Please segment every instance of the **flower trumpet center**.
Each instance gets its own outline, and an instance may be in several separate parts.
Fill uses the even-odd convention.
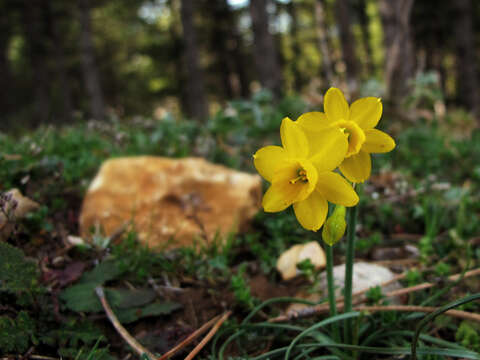
[[[307,183],[308,181],[307,173],[305,169],[301,168],[297,170],[297,172],[298,176],[290,181],[290,184],[295,184],[298,182]]]
[[[349,157],[358,153],[366,139],[364,131],[353,121],[340,120],[333,124],[336,126],[347,136],[348,140],[348,148],[347,152],[346,157]]]
[[[274,175],[272,181],[272,185],[284,199],[286,203],[292,203],[304,200],[314,191],[318,178],[318,174],[316,169],[310,161],[306,159],[291,159],[277,170]]]

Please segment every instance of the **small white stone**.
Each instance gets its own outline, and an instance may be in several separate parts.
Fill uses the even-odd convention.
[[[361,291],[381,284],[391,280],[396,276],[393,272],[387,268],[379,265],[362,262],[354,263],[353,280],[353,293]],[[335,266],[333,270],[336,289],[336,296],[340,296],[345,282],[345,264]],[[326,273],[325,272],[320,275],[320,287],[326,289],[327,287]],[[384,292],[393,290],[400,287],[398,283],[395,283],[384,288]]]
[[[354,263],[353,273],[352,292],[354,293],[378,286],[382,284],[390,281],[396,276],[392,271],[385,267],[379,265],[362,262]],[[317,292],[307,294],[303,293],[298,294],[294,297],[307,299],[313,302],[319,301],[327,296],[327,289],[326,270],[320,276],[318,288]],[[345,280],[345,264],[333,267],[335,291],[337,298],[342,296]],[[400,282],[396,281],[382,287],[382,294],[401,288]],[[308,306],[301,304],[293,304],[287,309],[287,313],[291,311],[298,311]],[[388,299],[393,303],[399,303],[400,301],[397,297]]]
[[[296,245],[288,249],[288,250],[281,254],[277,261],[276,267],[284,280],[288,280],[296,276],[300,273],[297,268],[297,264],[307,259],[309,259],[316,269],[320,269],[325,267],[326,261],[325,255],[323,250],[320,246],[318,242],[314,241],[304,244]]]

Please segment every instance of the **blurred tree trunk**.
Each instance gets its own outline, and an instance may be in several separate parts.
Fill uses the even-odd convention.
[[[52,53],[56,59],[56,65],[54,71],[56,71],[60,89],[62,101],[62,110],[60,118],[64,123],[68,122],[71,118],[73,109],[72,104],[71,88],[67,72],[67,60],[65,54],[63,39],[61,35],[60,24],[59,18],[65,14],[60,14],[55,11],[57,9],[52,9],[52,3],[48,0],[43,0],[45,3],[45,20],[47,28],[47,32],[50,39],[50,53]]]
[[[40,0],[24,0],[22,3],[22,10],[23,22],[27,43],[28,54],[33,73],[34,99],[34,113],[35,119],[31,124],[40,124],[45,122],[49,119],[50,113],[50,82],[47,64],[47,48],[44,24],[42,16],[42,8],[45,4]]]
[[[231,29],[234,25],[229,6],[226,0],[214,0],[207,3],[213,7],[214,24],[213,29],[213,48],[217,56],[218,67],[221,75],[225,97],[228,99],[238,96],[237,92],[232,83],[232,78],[234,71],[234,64],[232,53],[230,50],[230,46],[233,35]]]
[[[11,88],[12,84],[12,76],[10,66],[8,59],[8,47],[11,34],[11,27],[10,20],[8,16],[0,16],[0,82],[2,89]],[[7,114],[11,111],[12,101],[11,91],[4,91],[0,99],[0,106],[2,113]],[[6,11],[6,8],[2,7],[0,11]]]
[[[244,50],[244,45],[242,36],[239,32],[237,26],[237,19],[235,18],[234,26],[232,27],[233,31],[233,57],[235,60],[235,66],[239,84],[241,97],[245,98],[249,98],[251,94],[250,89],[250,77],[248,71],[250,65],[249,61],[246,56]]]
[[[298,60],[301,56],[302,50],[301,52],[300,41],[298,37],[298,18],[297,9],[298,3],[294,4],[295,3],[292,1],[287,4],[287,8],[291,21],[290,37],[291,37],[292,44],[293,60],[291,66],[294,79],[294,88],[296,92],[301,92],[303,85],[303,80],[302,75],[299,69],[299,64]]]
[[[475,49],[475,37],[473,31],[473,26],[472,22],[473,10],[471,0],[457,0],[452,3],[456,16],[451,16],[456,19],[456,23],[453,27],[455,36],[456,52],[457,87],[456,92],[459,102],[470,109],[478,118],[480,126],[480,104],[478,78],[478,73],[476,68]]]
[[[181,0],[181,18],[183,29],[184,52],[183,61],[186,76],[185,91],[188,116],[199,119],[206,119],[208,116],[208,106],[205,89],[204,78],[204,74],[199,63],[199,54],[197,46],[197,42],[194,24],[194,0]]]
[[[414,77],[415,67],[414,47],[411,35],[410,18],[412,8],[414,0],[381,0],[379,6],[384,33],[385,55],[385,74],[386,92],[387,98],[391,101],[394,106],[398,106],[408,93],[409,89],[408,81]]]
[[[280,97],[283,91],[282,86],[282,80],[281,71],[278,60],[273,37],[269,30],[269,22],[267,8],[268,0],[250,0],[250,12],[252,23],[254,38],[254,58],[258,76],[262,86],[272,91],[276,99]]]
[[[343,57],[346,67],[346,75],[348,86],[351,92],[356,93],[358,86],[358,65],[355,50],[354,38],[351,30],[350,7],[348,0],[336,0],[336,12],[340,33],[340,40]]]
[[[213,5],[213,13],[215,21],[214,28],[213,45],[219,58],[219,69],[222,74],[222,80],[227,98],[238,97],[242,97],[246,98],[250,96],[249,85],[249,80],[247,72],[249,65],[246,60],[243,50],[243,41],[237,27],[237,19],[231,8],[226,0],[215,0],[207,3]]]
[[[443,94],[445,94],[446,88],[447,67],[444,60],[447,53],[450,49],[452,42],[453,34],[451,21],[452,15],[452,5],[449,1],[427,0],[423,0],[420,2],[416,2],[413,7],[411,16],[412,36],[414,40],[415,48],[415,53],[419,54],[417,64],[417,71],[434,71],[439,75],[440,84]]]
[[[80,46],[83,76],[86,88],[90,101],[91,115],[97,120],[105,118],[105,113],[104,100],[96,63],[95,59],[93,39],[91,27],[91,15],[90,0],[78,0],[79,9],[80,37]]]
[[[323,69],[322,68],[326,80],[329,85],[333,83],[333,70],[332,63],[328,46],[327,35],[327,30],[325,20],[325,7],[324,0],[316,0],[315,5],[315,11],[316,33],[317,38],[322,61]]]
[[[363,47],[365,52],[365,64],[367,72],[369,76],[373,75],[374,71],[373,59],[373,55],[372,48],[370,43],[369,20],[367,9],[367,4],[366,0],[358,0],[357,7],[357,12],[359,20],[362,38]]]
[[[183,58],[183,52],[182,29],[180,11],[180,0],[168,0],[167,4],[172,15],[171,25],[168,28],[168,32],[171,39],[171,45],[168,49],[168,57],[176,60],[171,62],[171,70],[173,74],[173,79],[175,79],[175,92],[179,94],[180,109],[187,109],[187,101],[186,90],[184,84],[186,83],[187,79],[184,73],[183,61],[176,61]]]

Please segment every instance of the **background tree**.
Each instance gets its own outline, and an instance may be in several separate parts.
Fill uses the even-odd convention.
[[[282,84],[282,78],[273,37],[269,28],[269,16],[267,10],[268,0],[250,0],[250,12],[254,37],[254,58],[258,77],[262,86],[272,91],[275,97],[279,98],[283,91]]]
[[[45,123],[49,119],[50,113],[50,103],[49,72],[47,67],[48,61],[48,48],[46,40],[46,21],[43,15],[46,2],[42,0],[36,0],[28,1],[24,0],[21,4],[21,11],[27,46],[28,56],[30,63],[34,89],[33,104],[34,123]]]
[[[65,3],[49,1],[45,1],[44,6],[46,22],[49,48],[49,52],[56,60],[54,70],[56,74],[57,84],[58,84],[56,94],[58,94],[56,97],[60,98],[61,108],[59,115],[55,116],[55,123],[67,123],[72,115],[73,111],[72,94],[69,78],[67,71],[67,61],[64,40],[61,35],[63,28],[61,20],[67,16],[69,10],[65,7]]]
[[[444,0],[440,1],[434,0],[423,0],[414,4],[411,21],[416,52],[420,56],[420,60],[418,70],[423,71],[434,71],[440,75],[440,81],[441,87],[444,93],[446,92],[446,82],[447,74],[445,60],[448,56],[454,52],[454,45],[456,41],[451,30],[451,17],[452,9],[451,2]],[[442,44],[442,46],[437,45]]]
[[[13,84],[12,79],[13,78],[8,57],[8,52],[9,42],[13,32],[13,26],[12,15],[8,16],[0,16],[0,83],[4,89],[8,86],[11,89],[8,91],[4,91],[0,99],[0,107],[3,109],[4,113],[9,113],[12,106],[12,91],[16,90],[11,88]],[[13,12],[12,5],[6,2],[0,2],[0,11],[5,14],[12,14]]]
[[[250,76],[248,72],[249,63],[245,53],[243,38],[238,29],[238,16],[226,0],[205,1],[205,7],[208,11],[201,13],[206,20],[211,20],[211,24],[205,21],[205,27],[209,32],[209,49],[214,58],[209,67],[209,72],[212,79],[220,79],[221,85],[214,88],[222,88],[222,90],[220,98],[224,101],[234,98],[244,97],[245,98],[249,96]]]
[[[348,86],[352,92],[356,92],[358,87],[358,69],[357,58],[355,50],[355,43],[351,28],[350,3],[346,0],[336,0],[336,12],[340,36],[340,41],[343,58],[346,68],[346,75]]]
[[[294,89],[296,92],[300,92],[304,84],[303,74],[301,73],[299,63],[299,59],[301,59],[302,55],[301,41],[299,37],[299,34],[301,30],[299,27],[299,23],[297,7],[302,3],[298,1],[294,3],[293,1],[292,1],[287,4],[287,8],[290,19],[290,34],[292,47],[293,59],[291,63],[292,72],[294,79],[293,83],[294,85]]]
[[[394,104],[400,104],[409,91],[409,81],[413,78],[415,71],[415,58],[410,23],[410,16],[414,0],[398,0],[394,1],[386,0],[379,0],[380,12],[383,26],[383,30],[385,49],[385,63],[384,78],[387,98]]]
[[[370,42],[370,38],[369,19],[367,11],[367,0],[355,0],[353,8],[357,17],[361,33],[361,39],[364,52],[364,59],[365,69],[367,74],[374,74],[375,70],[373,60],[373,52],[372,47]]]
[[[333,83],[333,70],[329,47],[328,46],[327,36],[327,32],[325,20],[325,7],[324,0],[315,0],[315,20],[316,34],[318,41],[318,45],[322,60],[322,72],[324,75],[327,83]]]
[[[73,114],[102,118],[107,110],[121,118],[139,115],[160,117],[168,111],[178,116],[206,117],[209,109],[235,98],[248,98],[253,80],[272,91],[276,97],[298,95],[306,97],[314,109],[321,101],[321,94],[331,85],[345,78],[349,84],[357,82],[362,90],[366,79],[374,79],[388,91],[383,95],[399,106],[411,92],[409,86],[416,72],[434,70],[439,74],[447,102],[478,112],[478,58],[476,42],[480,32],[477,19],[480,15],[480,5],[470,0],[453,1],[443,0],[349,0],[254,0],[242,3],[229,0],[131,0],[124,2],[113,0],[78,0],[71,2],[60,0],[2,0],[0,10],[5,16],[0,17],[0,80],[6,90],[0,98],[3,115],[2,127],[52,123],[59,124],[71,122]]]
[[[232,37],[230,30],[233,24],[229,6],[226,0],[216,0],[208,2],[208,6],[212,7],[211,13],[215,20],[212,28],[213,32],[212,41],[212,47],[213,53],[217,54],[216,58],[217,58],[216,64],[220,73],[221,78],[226,99],[230,99],[238,96],[235,90],[232,81],[234,70],[233,60],[230,48],[230,41]]]
[[[103,94],[101,86],[95,58],[95,51],[92,37],[90,0],[78,0],[78,9],[79,7],[78,17],[81,31],[80,40],[80,47],[82,64],[82,68],[85,85],[90,101],[91,115],[96,119],[102,119],[105,115],[105,110]]]
[[[476,47],[472,21],[473,13],[473,8],[471,0],[458,0],[451,3],[453,7],[452,13],[456,20],[455,26],[453,27],[454,31],[455,39],[457,82],[457,98],[459,103],[472,110],[479,119],[480,125],[480,103],[477,66],[475,52]]]
[[[183,61],[185,72],[185,87],[186,103],[187,107],[186,112],[191,117],[201,119],[205,119],[208,115],[208,107],[205,90],[204,79],[204,75],[199,62],[199,52],[197,46],[196,32],[194,25],[194,0],[182,0],[181,5],[181,17],[183,29],[184,52]]]

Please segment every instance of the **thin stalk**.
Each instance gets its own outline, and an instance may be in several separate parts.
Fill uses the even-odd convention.
[[[336,301],[335,294],[335,289],[333,271],[333,245],[326,245],[326,263],[327,277],[328,295],[328,299],[330,311],[330,316],[332,317],[337,315]],[[340,331],[339,327],[338,322],[332,323],[333,329],[333,337],[336,342],[340,342]]]
[[[355,251],[355,234],[357,211],[358,206],[355,206],[348,209],[347,222],[347,238],[346,261],[345,271],[344,302],[345,306],[343,312],[347,313],[352,311],[353,268]],[[353,320],[349,318],[345,320],[345,344],[352,344],[353,334]]]

